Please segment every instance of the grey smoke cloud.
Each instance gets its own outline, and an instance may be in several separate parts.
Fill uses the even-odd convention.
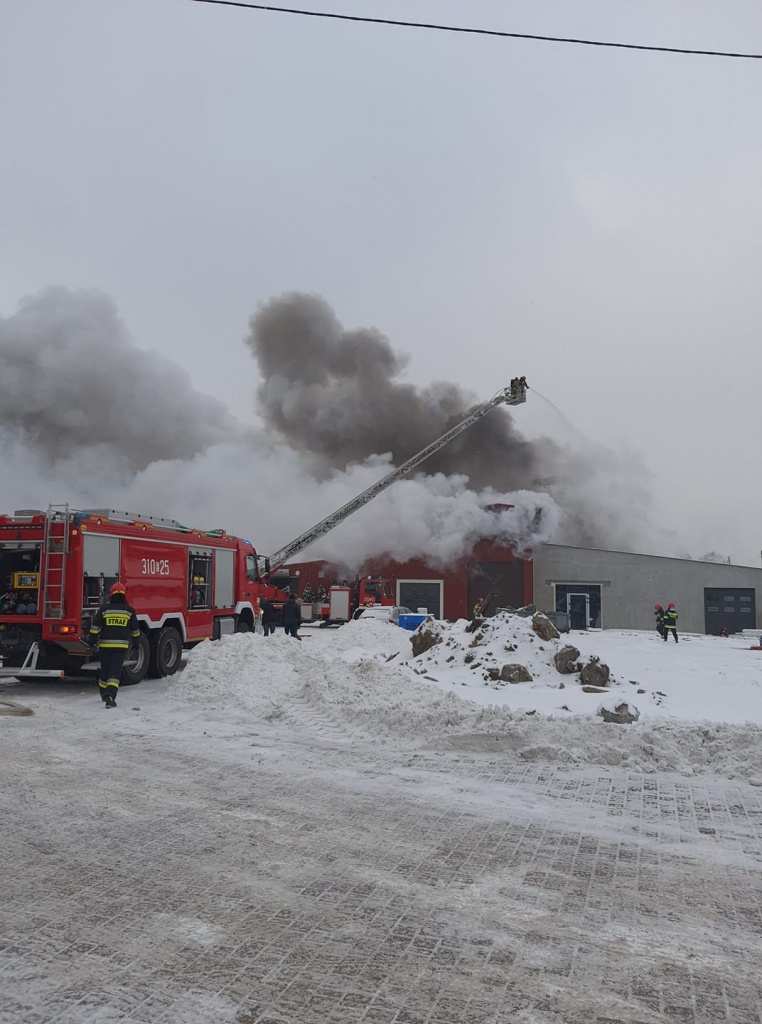
[[[406,367],[407,357],[394,351],[388,339],[375,328],[345,330],[323,297],[293,292],[270,299],[251,318],[246,343],[255,358],[263,380],[257,391],[259,409],[267,425],[296,450],[315,454],[327,468],[343,468],[372,454],[391,453],[392,463],[398,465],[456,424],[490,395],[476,401],[455,384],[440,382],[421,388],[396,380]],[[564,429],[558,441],[547,437],[527,439],[517,428],[510,410],[499,406],[419,467],[422,474],[464,475],[462,486],[478,492],[486,488],[515,492],[534,492],[537,507],[544,505],[539,492],[552,496],[564,512],[551,518],[548,508],[542,514],[554,524],[545,534],[578,545],[670,552],[673,544],[650,521],[649,473],[636,453],[619,454],[584,437],[562,416]],[[505,386],[522,368],[505,355],[506,379],[495,383]],[[527,400],[536,401],[531,390]]]
[[[320,456],[325,467],[342,468],[371,454],[391,453],[393,463],[400,464],[453,426],[490,397],[477,401],[453,383],[437,382],[422,388],[396,380],[407,364],[407,357],[394,351],[388,339],[375,328],[345,330],[327,302],[321,296],[291,293],[266,301],[250,321],[250,330],[245,340],[255,358],[263,380],[257,392],[259,410],[268,425],[293,447]],[[534,488],[540,475],[538,451],[516,429],[508,411],[497,408],[431,458],[421,468],[424,473],[466,473],[473,488]],[[503,388],[520,371],[506,355]]]
[[[24,300],[16,314],[0,319],[0,469],[4,498],[2,511],[68,501],[74,507],[107,506],[173,518],[205,528],[226,528],[251,539],[262,554],[274,551],[361,492],[464,416],[474,403],[456,385],[443,383],[420,388],[397,380],[407,362],[378,330],[344,330],[325,299],[295,294],[270,300],[253,316],[247,342],[256,356],[261,378],[258,395],[266,430],[239,425],[218,400],[195,390],[182,367],[133,343],[111,299],[99,293],[55,288]],[[399,482],[309,549],[305,557],[325,557],[350,568],[389,551],[402,558],[418,555],[441,567],[462,556],[481,537],[497,537],[521,550],[551,540],[673,553],[648,520],[648,484],[636,461],[575,437],[575,447],[556,439],[523,437],[505,410],[497,409],[423,466],[415,478]],[[514,506],[496,514],[485,509],[489,503]]]

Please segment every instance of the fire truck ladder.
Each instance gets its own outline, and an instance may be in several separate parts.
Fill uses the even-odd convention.
[[[42,587],[40,597],[42,605],[43,619],[61,619],[64,615],[64,602],[66,571],[66,557],[68,553],[69,531],[71,516],[69,505],[54,505],[50,504],[46,513],[43,539],[42,562]],[[62,531],[60,535],[53,530],[53,525],[62,523]]]
[[[176,520],[106,508],[93,508],[80,510],[77,515],[84,517],[101,517],[110,521],[129,524],[146,523],[166,529],[186,533],[193,533],[192,529],[180,523]],[[224,529],[214,531],[205,531],[211,535],[224,534]]]
[[[300,551],[338,525],[351,514],[361,508],[384,490],[403,477],[500,404],[515,406],[526,402],[526,392],[528,388],[525,377],[517,377],[512,379],[509,387],[499,390],[492,399],[476,409],[462,421],[359,495],[268,558],[260,559],[260,568],[267,574],[276,570]]]

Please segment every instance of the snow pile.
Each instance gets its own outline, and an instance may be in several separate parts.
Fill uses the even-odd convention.
[[[422,738],[435,739],[453,729],[470,730],[485,716],[483,709],[450,693],[416,684],[410,672],[394,665],[402,644],[409,647],[409,635],[392,625],[372,621],[352,623],[323,637],[315,630],[300,643],[278,631],[267,639],[257,634],[241,634],[222,638],[219,642],[205,641],[190,653],[186,669],[169,684],[189,702],[216,709],[236,707],[266,722],[320,739],[344,742],[388,739],[417,744]],[[509,722],[511,715],[507,709],[494,709],[494,715]]]
[[[543,640],[534,630],[531,618],[501,610],[493,617],[482,620],[478,626],[464,619],[455,622],[433,621],[420,627],[438,638],[439,642],[424,653],[409,660],[414,672],[428,678],[446,677],[452,685],[470,685],[479,680],[492,691],[517,685],[500,676],[505,665],[519,665],[526,669],[531,679],[518,685],[534,682],[560,689],[561,683],[579,686],[579,675],[561,675],[555,666],[554,657],[570,641],[562,639]],[[611,685],[619,685],[621,681],[611,677]]]
[[[432,623],[442,642],[414,658],[410,633],[374,619],[360,619],[337,630],[303,629],[301,643],[279,631],[272,637],[244,633],[201,644],[189,654],[186,670],[166,682],[174,695],[208,710],[237,709],[252,719],[313,743],[370,743],[393,740],[395,744],[426,749],[500,753],[529,760],[623,766],[642,771],[715,772],[762,782],[762,744],[760,686],[762,667],[757,653],[714,637],[686,637],[668,647],[653,634],[615,631],[572,635],[583,662],[596,653],[613,668],[606,706],[628,701],[642,712],[634,725],[608,724],[597,717],[601,693],[584,693],[578,675],[562,676],[553,665],[553,654],[570,639],[543,641],[532,631],[530,619],[500,615],[470,634],[467,621]],[[489,678],[489,670],[509,661],[524,664],[534,676],[531,682],[511,684]]]

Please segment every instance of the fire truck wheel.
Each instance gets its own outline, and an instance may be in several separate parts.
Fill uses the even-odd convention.
[[[150,658],[148,675],[152,677],[162,677],[174,674],[180,666],[183,648],[181,633],[174,627],[168,626],[156,631],[152,631],[150,637]]]
[[[236,625],[235,632],[240,633],[253,632],[253,626],[247,619],[239,618],[239,619]]]
[[[125,661],[122,674],[122,685],[133,685],[142,681],[147,673],[149,662],[150,651],[148,637],[142,632],[141,635],[135,643],[132,650]]]

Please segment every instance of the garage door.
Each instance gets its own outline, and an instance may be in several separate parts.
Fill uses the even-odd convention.
[[[718,636],[726,627],[729,633],[735,633],[745,629],[754,630],[756,626],[755,592],[753,588],[705,588],[704,593],[705,617],[705,633]]]
[[[426,608],[427,612],[437,618],[441,618],[441,603],[442,581],[399,581],[399,603],[415,612],[420,608]]]

